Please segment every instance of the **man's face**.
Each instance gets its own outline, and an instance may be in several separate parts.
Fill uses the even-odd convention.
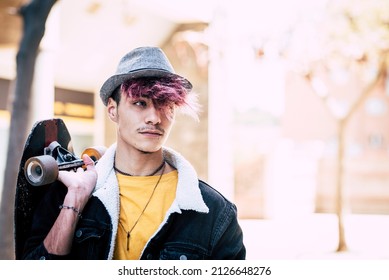
[[[155,152],[161,149],[162,145],[166,142],[167,138],[170,133],[174,119],[174,110],[172,106],[172,114],[169,118],[164,111],[155,107],[151,99],[147,98],[142,98],[134,99],[122,93],[119,105],[111,98],[109,99],[108,110],[112,120],[117,123],[118,145],[125,144],[128,148],[137,150],[143,153],[150,153]],[[114,112],[114,117],[112,117],[111,112]]]

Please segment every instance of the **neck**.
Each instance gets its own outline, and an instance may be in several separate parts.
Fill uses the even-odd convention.
[[[161,148],[158,152],[148,153],[143,153],[139,151],[136,152],[124,151],[118,147],[115,156],[115,168],[122,173],[127,173],[128,175],[139,176],[148,176],[153,175],[160,174],[161,170],[158,170],[164,160]],[[156,174],[152,174],[156,171],[157,170]]]

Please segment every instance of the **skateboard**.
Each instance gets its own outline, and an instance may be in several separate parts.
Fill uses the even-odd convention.
[[[83,160],[81,158],[83,154],[87,154],[97,163],[105,151],[105,147],[96,146],[85,149],[80,157],[75,156],[72,144],[71,136],[63,120],[61,119],[49,119],[36,122],[33,126],[27,138],[20,162],[17,180],[15,199],[14,227],[15,249],[15,253],[16,259],[21,259],[23,251],[24,245],[29,235],[35,208],[36,208],[47,190],[51,185],[60,183],[57,179],[59,170],[75,170],[80,167],[85,168]]]

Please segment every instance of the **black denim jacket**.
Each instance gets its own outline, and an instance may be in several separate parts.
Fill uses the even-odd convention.
[[[204,200],[209,209],[209,213],[203,213],[192,210],[183,210],[179,213],[172,213],[158,232],[147,244],[140,259],[193,260],[220,259],[245,259],[246,251],[243,242],[243,233],[238,223],[236,207],[219,193],[204,182],[199,181],[199,187]],[[59,213],[59,207],[66,193],[66,188],[58,183],[53,185],[36,212],[32,228],[31,235],[26,244],[24,258],[29,259],[107,259],[112,237],[112,227],[111,218],[102,202],[96,197],[92,197],[84,209],[82,216],[78,223],[74,236],[72,250],[69,255],[61,256],[49,254],[43,245],[43,241]]]

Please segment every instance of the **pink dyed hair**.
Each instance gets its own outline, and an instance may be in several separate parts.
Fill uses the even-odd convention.
[[[187,110],[183,110],[187,113],[197,118],[197,111],[199,107],[196,99],[195,94],[190,92],[190,88],[185,80],[179,77],[173,76],[175,77],[160,77],[156,78],[148,77],[138,78],[126,81],[121,86],[121,92],[126,93],[128,97],[135,99],[140,98],[148,98],[152,100],[155,107],[164,112],[166,116],[171,117],[173,108],[190,109],[191,113]],[[195,98],[189,98],[189,92],[191,96]]]

